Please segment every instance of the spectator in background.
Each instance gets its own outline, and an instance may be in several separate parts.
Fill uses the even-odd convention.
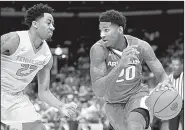
[[[162,123],[161,130],[184,130],[184,106],[183,108],[184,104],[184,77],[183,66],[183,62],[181,58],[177,57],[174,57],[170,60],[172,61],[171,66],[172,71],[170,75],[169,74],[170,79],[172,82],[173,86],[179,93],[183,100],[183,103],[181,113],[180,111],[179,115],[172,119],[168,121],[163,121]]]
[[[173,85],[179,93],[180,94],[183,99],[184,97],[184,92],[183,94],[184,88],[184,82],[183,77],[184,79],[183,64],[183,60],[182,62],[181,58],[177,57],[173,57],[172,59],[171,68],[172,68],[172,72],[169,76],[173,84]]]
[[[173,85],[175,88],[179,93],[183,100],[184,98],[184,77],[183,66],[183,62],[180,57],[175,57],[173,58],[172,59],[172,72],[169,76],[173,84]],[[182,109],[178,116],[170,120],[169,121],[169,130],[184,130],[184,108],[183,106]],[[183,101],[183,105],[184,107],[184,99]]]

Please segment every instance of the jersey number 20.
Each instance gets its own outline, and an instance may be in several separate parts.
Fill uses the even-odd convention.
[[[23,68],[18,69],[17,73],[15,74],[22,77],[25,76],[26,76],[30,74],[38,68],[37,66],[28,64],[21,64],[21,67]]]
[[[115,82],[119,82],[117,83],[122,82],[125,80],[131,80],[135,78],[135,66],[131,66],[125,69],[122,69],[122,70],[119,76],[120,79],[116,79],[118,80]],[[122,77],[122,78],[121,79],[121,77]]]

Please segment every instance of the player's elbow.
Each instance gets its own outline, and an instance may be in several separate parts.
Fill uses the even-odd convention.
[[[98,85],[93,84],[92,87],[92,89],[95,95],[98,97],[102,98],[104,95],[104,94],[99,87],[96,86]]]

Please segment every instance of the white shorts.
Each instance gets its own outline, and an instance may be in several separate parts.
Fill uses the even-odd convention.
[[[41,120],[41,116],[37,113],[33,105],[30,101],[28,96],[24,94],[22,93],[24,92],[19,92],[15,94],[11,94],[6,92],[2,92],[1,90],[1,122],[2,122],[9,125],[16,123],[22,123],[31,122],[35,122],[37,120]]]

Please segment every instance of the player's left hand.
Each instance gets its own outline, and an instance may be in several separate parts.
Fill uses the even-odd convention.
[[[59,110],[61,115],[61,117],[66,117],[71,118],[74,113],[75,113],[77,108],[77,104],[73,103],[75,102],[71,102],[67,104],[65,104],[62,106],[61,107]]]
[[[173,88],[172,83],[171,85],[170,81],[166,80],[162,82],[157,85],[155,91],[159,91],[160,90],[164,91],[169,89],[170,90],[174,89]]]

